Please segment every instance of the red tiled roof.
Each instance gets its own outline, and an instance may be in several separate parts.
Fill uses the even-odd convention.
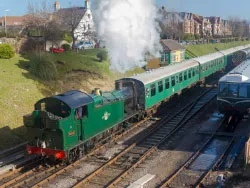
[[[6,16],[6,20],[7,26],[12,26],[23,25],[24,20],[24,16]],[[1,17],[0,20],[0,21],[4,26],[5,17]]]

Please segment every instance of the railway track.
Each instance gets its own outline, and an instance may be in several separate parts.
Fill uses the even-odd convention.
[[[0,152],[0,170],[1,172],[1,168],[5,166],[20,160],[24,159],[25,155],[24,157],[24,152],[23,152],[25,148],[27,143],[25,142],[20,144],[19,144],[13,147]]]
[[[170,118],[163,119],[142,138],[134,143],[130,145],[112,159],[100,165],[100,167],[96,170],[88,175],[80,181],[73,186],[75,187],[115,187],[121,180],[123,178],[140,164],[157,149],[157,147],[166,141],[180,129],[203,107],[210,101],[215,97],[217,92],[215,88],[210,88],[199,97]],[[96,156],[92,156],[89,160],[100,164],[100,162]]]
[[[203,182],[210,173],[221,161],[230,148],[232,144],[235,140],[235,137],[227,134],[218,136],[217,133],[222,125],[223,120],[220,127],[215,131],[211,135],[200,148],[189,157],[178,169],[161,183],[157,188],[170,187],[193,187],[198,188],[203,185]],[[216,145],[220,145],[223,149],[222,149],[215,155],[213,159],[211,159],[211,154],[209,154],[209,149],[214,149]],[[207,160],[209,162],[206,164]]]

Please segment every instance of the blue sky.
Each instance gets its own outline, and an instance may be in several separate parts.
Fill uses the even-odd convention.
[[[220,16],[224,18],[229,18],[229,16],[236,16],[241,18],[250,20],[250,1],[248,0],[191,0],[155,0],[156,4],[160,7],[161,5],[165,5],[168,10],[183,11],[191,12],[199,14],[205,16]],[[7,15],[22,15],[26,13],[28,0],[0,0],[0,16],[4,15],[3,10],[6,9],[10,9]],[[71,5],[80,5],[80,4],[84,5],[84,0],[59,0],[62,7],[67,7]],[[56,0],[46,0],[53,4]],[[31,0],[29,1],[35,2],[40,0]]]

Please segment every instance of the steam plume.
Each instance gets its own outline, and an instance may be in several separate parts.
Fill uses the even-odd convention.
[[[158,11],[154,4],[154,0],[93,0],[94,9],[93,13],[95,18],[98,36],[102,40],[103,40],[107,49],[111,62],[111,69],[116,71],[123,72],[130,70],[136,67],[142,67],[146,64],[145,59],[145,54],[149,53],[153,56],[159,56],[159,52],[161,48],[159,41],[160,41],[160,37],[159,32],[160,32],[159,25],[156,21],[158,17]]]

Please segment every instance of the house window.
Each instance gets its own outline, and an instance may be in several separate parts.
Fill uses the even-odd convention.
[[[91,29],[90,24],[88,24],[88,29]]]
[[[165,62],[165,55],[166,54],[162,53],[161,58],[161,62]]]
[[[86,29],[86,25],[84,23],[83,27],[85,31]]]
[[[89,20],[91,17],[91,15],[89,13],[88,16]]]
[[[151,87],[151,97],[155,96],[156,94],[156,89],[155,84],[152,84]]]
[[[169,89],[170,85],[169,78],[165,80],[165,89]]]
[[[160,94],[163,90],[163,83],[164,82],[160,81],[158,83],[158,90]]]
[[[165,61],[163,62],[168,62],[169,60],[169,56],[166,52],[165,55]]]

